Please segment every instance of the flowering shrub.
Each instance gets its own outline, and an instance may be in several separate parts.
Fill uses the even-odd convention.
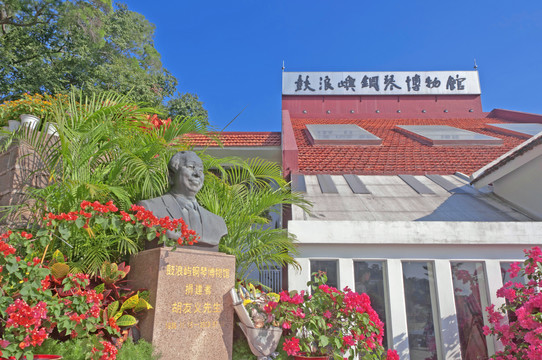
[[[497,296],[507,300],[500,308],[496,309],[494,304],[486,308],[491,326],[484,327],[484,335],[495,335],[504,345],[504,349],[491,357],[499,360],[518,359],[542,359],[542,294],[539,289],[542,284],[542,250],[538,247],[534,247],[525,251],[526,260],[522,263],[513,263],[508,271],[512,278],[519,276],[524,276],[529,280],[527,284],[508,282],[497,292]],[[504,321],[507,314],[509,322]]]
[[[93,282],[89,274],[78,273],[76,267],[70,268],[63,254],[57,250],[50,256],[48,250],[55,242],[62,245],[66,241],[84,249],[84,241],[91,241],[107,236],[130,236],[134,239],[145,237],[150,240],[157,238],[169,245],[189,245],[198,241],[195,232],[188,229],[182,220],[158,219],[152,213],[139,206],[134,206],[127,212],[119,211],[111,201],[106,204],[83,201],[78,211],[60,214],[47,213],[44,227],[33,234],[25,231],[15,232],[9,231],[0,237],[0,357],[13,357],[18,359],[24,356],[31,357],[46,340],[87,339],[90,344],[89,355],[93,359],[115,359],[117,350],[128,335],[126,328],[136,324],[135,312],[151,308],[146,299],[149,293],[132,291],[124,285],[123,280],[130,270],[128,265],[103,262],[93,273]],[[180,228],[181,235],[176,242],[165,237],[168,230],[176,231]]]
[[[44,217],[45,227],[37,232],[37,236],[43,246],[47,246],[52,239],[55,247],[59,249],[67,256],[69,261],[88,274],[95,275],[104,261],[119,261],[123,255],[136,253],[140,248],[138,244],[142,238],[151,241],[158,237],[158,243],[174,247],[194,244],[198,242],[198,237],[194,230],[189,230],[183,219],[158,218],[141,206],[132,205],[129,211],[121,211],[110,201],[104,205],[98,202],[81,201],[80,210],[58,214],[49,213]],[[176,232],[182,234],[176,241],[167,238],[167,231]]]
[[[31,258],[30,251],[23,257],[17,255],[17,250],[8,243],[22,243],[26,249],[33,247],[32,235],[23,231],[19,233],[9,232],[0,236],[0,246],[4,256],[0,258],[0,316],[2,323],[0,330],[0,356],[8,357],[13,356],[18,359],[23,356],[31,356],[35,348],[41,345],[50,335],[54,331],[58,334],[68,337],[88,336],[99,327],[102,295],[89,288],[89,276],[84,274],[69,274],[62,279],[54,279],[49,268],[43,265],[38,257]],[[54,285],[55,281],[59,284],[58,288]]]
[[[335,359],[354,359],[358,356],[363,359],[399,359],[396,351],[392,350],[386,353],[382,346],[383,324],[378,317],[377,313],[372,309],[368,295],[355,293],[347,287],[342,291],[330,286],[326,285],[327,278],[324,273],[315,273],[315,281],[311,281],[306,284],[312,288],[312,296],[307,294],[303,291],[289,293],[284,291],[280,293],[280,301],[278,305],[278,311],[283,329],[288,330],[289,334],[283,344],[283,350],[292,355],[331,356]]]

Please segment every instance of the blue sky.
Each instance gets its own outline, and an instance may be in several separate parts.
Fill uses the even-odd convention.
[[[287,71],[401,71],[472,70],[475,57],[479,68],[483,110],[501,108],[542,114],[542,0],[505,1],[483,1],[349,0],[322,1],[318,0],[239,0],[225,1],[125,0],[129,8],[142,14],[156,26],[155,45],[162,57],[163,64],[179,81],[178,91],[197,93],[208,111],[211,124],[220,130],[238,114],[243,113],[226,129],[230,131],[280,131],[281,69],[283,59]]]

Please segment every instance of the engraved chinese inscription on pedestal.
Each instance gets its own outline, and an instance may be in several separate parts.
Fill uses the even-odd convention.
[[[233,309],[228,291],[234,286],[235,268],[235,257],[226,254],[184,249],[171,250],[167,248],[157,248],[139,253],[131,258],[130,280],[132,288],[147,288],[150,292],[150,302],[155,307],[142,317],[139,324],[142,337],[152,342],[158,352],[162,354],[162,360],[185,359],[226,360],[232,357]]]

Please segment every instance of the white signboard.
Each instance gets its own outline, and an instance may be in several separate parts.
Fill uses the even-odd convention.
[[[481,94],[478,71],[444,71],[412,72],[283,72],[282,95],[289,95],[449,95],[472,94]]]

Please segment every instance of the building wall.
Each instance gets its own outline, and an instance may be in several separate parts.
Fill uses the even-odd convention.
[[[379,118],[429,118],[433,119],[440,118],[478,118],[485,115],[482,108],[480,95],[407,95],[395,96],[391,95],[385,96],[318,96],[282,95],[282,109],[289,111],[291,117],[300,118],[314,118],[312,117],[335,119],[357,119],[364,117],[372,119]]]
[[[482,264],[484,272],[480,285],[486,297],[482,302],[483,309],[490,303],[500,306],[503,300],[496,297],[496,292],[503,285],[501,264],[523,260],[523,249],[540,243],[537,235],[542,229],[542,224],[534,222],[414,222],[306,221],[291,221],[288,228],[298,237],[300,254],[297,260],[303,269],[299,271],[289,268],[289,290],[306,290],[311,274],[311,261],[324,260],[335,261],[338,271],[338,287],[356,289],[355,261],[381,261],[384,267],[384,283],[386,295],[388,345],[399,351],[401,359],[410,359],[409,338],[407,323],[407,311],[403,273],[404,263],[423,262],[431,265],[433,274],[431,296],[434,300],[433,309],[436,324],[438,359],[461,359],[461,351],[457,310],[454,289],[452,264],[464,264],[473,263]],[[499,344],[487,338],[487,347],[490,355],[498,349]]]
[[[540,176],[542,173],[542,155],[532,160],[527,164],[522,166],[493,182],[493,189],[494,193],[511,203],[519,207],[538,220],[542,220],[542,193],[540,190]]]

